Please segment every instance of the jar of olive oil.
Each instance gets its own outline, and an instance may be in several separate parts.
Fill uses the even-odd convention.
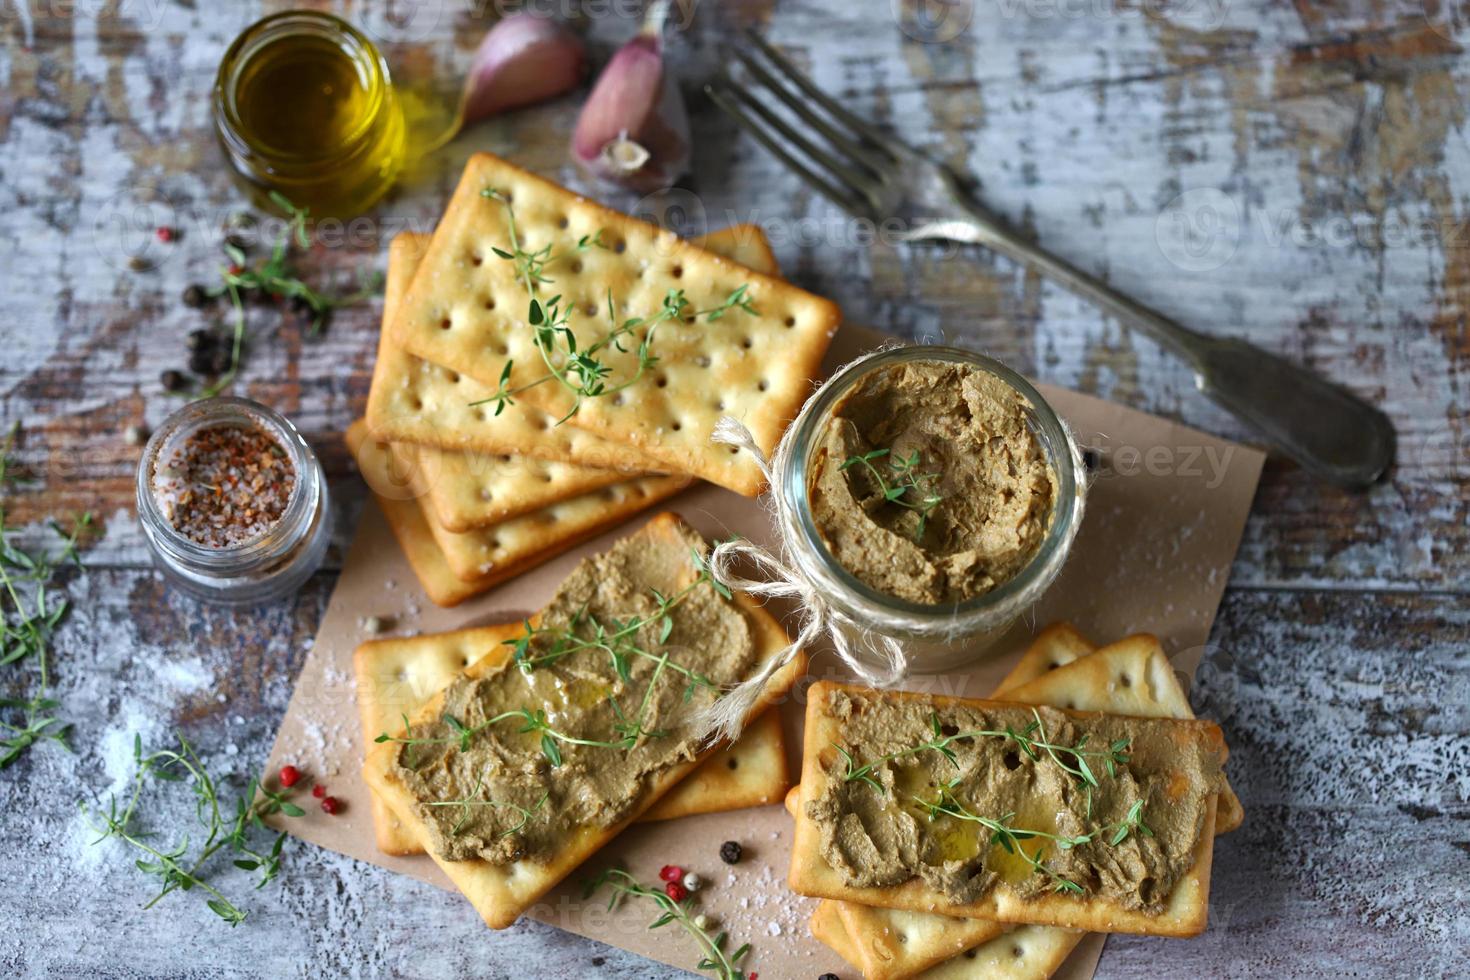
[[[392,186],[404,164],[407,143],[403,112],[385,60],[372,41],[339,17],[312,11],[290,11],[266,17],[247,28],[229,48],[219,68],[213,97],[216,129],[227,159],[262,199],[272,190],[318,217],[350,217],[366,211]]]

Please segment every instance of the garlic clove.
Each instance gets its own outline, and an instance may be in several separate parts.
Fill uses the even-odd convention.
[[[557,20],[527,12],[518,12],[501,19],[486,34],[477,49],[466,77],[462,100],[462,124],[466,125],[505,111],[547,100],[575,88],[587,74],[588,62],[584,43],[578,35]]]
[[[579,116],[571,143],[571,156],[583,171],[602,182],[644,194],[669,188],[689,167],[691,146],[689,119],[676,79],[665,67],[661,39],[654,29],[638,35],[618,50],[600,75]]]

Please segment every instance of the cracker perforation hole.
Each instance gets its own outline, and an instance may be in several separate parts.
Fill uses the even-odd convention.
[[[655,380],[656,387],[661,388],[666,388],[668,385],[668,377],[660,375]]]
[[[763,378],[757,383],[757,389],[762,392],[765,392],[769,390],[770,385],[768,380]]]
[[[621,254],[625,252],[627,247],[627,243],[620,239],[613,244],[612,247],[613,252],[617,254]]]
[[[570,223],[569,218],[565,215],[563,215],[558,218],[557,224],[558,228],[563,229],[568,228]]]
[[[677,279],[682,277],[684,271],[682,265],[676,265],[671,268],[670,273],[672,277]]]
[[[753,346],[753,341],[751,337],[747,336],[743,336],[740,341],[740,345],[743,349],[750,350]]]
[[[574,260],[570,267],[570,271],[574,274],[580,274],[583,270],[583,263],[579,260]]]
[[[470,261],[473,266],[478,267],[483,264],[483,256],[477,252],[473,252],[470,256]]]
[[[442,317],[439,324],[441,330],[450,330],[452,326],[452,320],[448,317]]]
[[[1131,687],[1132,683],[1131,676],[1126,672],[1119,675],[1119,683],[1126,688]]]
[[[796,323],[795,317],[788,316],[783,320],[783,325],[787,328],[793,328]]]
[[[483,303],[484,310],[491,311],[496,310],[496,301],[494,297],[490,296],[485,299]]]
[[[738,759],[731,757],[727,763],[727,767],[732,771],[738,769]]]

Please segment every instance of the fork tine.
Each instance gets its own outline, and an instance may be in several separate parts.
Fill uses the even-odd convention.
[[[895,159],[900,159],[900,154],[893,149],[894,143],[891,137],[886,135],[839,104],[820,88],[788,58],[752,29],[745,29],[746,36],[782,74],[786,78],[802,90],[805,94],[831,114],[859,133],[873,145]]]
[[[705,92],[714,102],[804,181],[847,211],[876,219],[871,203],[866,197],[841,188],[814,172],[803,162],[793,155],[738,103],[737,90],[727,85],[706,84]]]
[[[876,178],[881,183],[881,174],[873,176],[854,168],[849,161],[839,158],[794,128],[745,88],[735,86],[726,76],[724,80],[727,93],[750,109],[791,146],[825,168],[853,190],[868,200],[873,207],[878,207],[878,187],[873,186]]]
[[[738,46],[733,48],[733,53],[753,76],[759,81],[783,104],[840,150],[855,158],[880,178],[890,178],[895,160],[883,147],[873,147],[865,141],[853,137],[835,126],[812,109],[809,102],[796,96],[744,48]]]

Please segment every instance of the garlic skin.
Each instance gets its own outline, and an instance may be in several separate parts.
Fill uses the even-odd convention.
[[[475,52],[464,85],[461,110],[462,126],[496,114],[556,97],[578,86],[589,71],[585,44],[577,34],[556,20],[526,12],[518,12],[503,18],[488,31]]]
[[[665,69],[661,39],[656,30],[645,30],[617,51],[599,77],[580,114],[571,140],[571,155],[583,172],[602,183],[644,194],[665,190],[689,169],[691,146],[689,118],[675,77]]]

